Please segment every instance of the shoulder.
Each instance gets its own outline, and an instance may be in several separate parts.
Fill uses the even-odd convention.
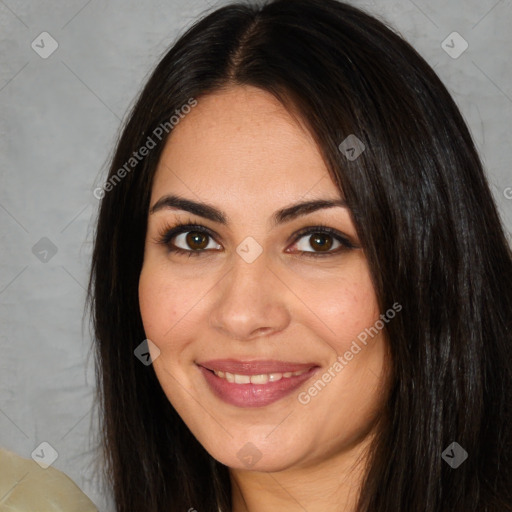
[[[97,512],[96,508],[92,502],[66,474],[52,467],[44,469],[31,459],[25,459],[14,453],[0,447],[0,512],[31,512],[35,510],[45,510],[45,512]]]

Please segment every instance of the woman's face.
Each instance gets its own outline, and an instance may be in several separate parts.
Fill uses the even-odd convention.
[[[175,126],[162,155],[153,184],[148,225],[144,259],[139,286],[140,307],[146,336],[155,345],[153,367],[165,394],[194,435],[212,456],[231,468],[273,471],[316,464],[354,449],[371,430],[386,396],[386,342],[382,329],[373,328],[372,335],[364,330],[382,323],[366,259],[347,208],[342,205],[319,208],[293,208],[298,204],[319,200],[340,201],[340,194],[330,177],[315,143],[273,96],[256,88],[239,86],[201,98],[196,106]],[[208,206],[207,213],[192,213],[164,198],[170,195]],[[158,241],[179,222],[197,225],[166,238],[167,244]],[[321,232],[326,225],[334,234]],[[185,252],[173,252],[173,246]]]

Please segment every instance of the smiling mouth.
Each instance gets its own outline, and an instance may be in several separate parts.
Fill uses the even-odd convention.
[[[210,361],[200,364],[196,363],[208,386],[213,395],[228,404],[243,408],[262,407],[271,404],[288,396],[317,373],[320,367],[314,363],[291,363],[276,361],[240,361],[231,359]]]
[[[266,373],[254,375],[235,374],[228,372],[224,372],[220,370],[211,370],[216,376],[226,380],[231,383],[240,384],[266,384],[270,382],[277,382],[282,379],[288,379],[292,377],[299,376],[309,371],[309,369],[299,370],[300,371],[282,373],[278,372],[272,373]]]
[[[308,370],[318,365],[314,362],[306,363],[299,363],[276,360],[249,360],[227,359],[216,359],[202,362],[196,362],[197,365],[205,368],[211,371],[229,373],[233,375],[239,375],[243,376],[280,374],[284,375],[290,373],[294,373],[299,371]]]

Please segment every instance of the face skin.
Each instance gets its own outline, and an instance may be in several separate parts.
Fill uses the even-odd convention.
[[[367,446],[386,395],[388,378],[386,340],[382,330],[365,345],[329,383],[305,405],[297,398],[333,366],[338,355],[342,357],[360,333],[376,323],[380,314],[364,252],[360,247],[339,252],[340,243],[331,235],[324,235],[333,246],[326,255],[308,232],[296,240],[294,235],[303,228],[330,227],[361,247],[348,209],[340,206],[320,209],[273,227],[271,220],[275,211],[302,201],[341,198],[311,137],[271,94],[252,87],[238,86],[200,98],[197,105],[175,126],[162,155],[153,183],[150,208],[163,196],[173,194],[197,202],[205,202],[223,211],[229,222],[225,225],[182,210],[163,208],[149,215],[144,260],[139,286],[139,302],[146,335],[161,351],[152,364],[165,394],[202,446],[215,458],[230,468],[235,512],[353,510]],[[266,359],[314,364],[320,367],[315,375],[292,393],[271,404],[260,407],[241,407],[228,404],[212,393],[197,363],[215,359],[261,360]],[[175,236],[171,243],[185,250],[204,253],[190,257],[172,252],[157,240],[166,229],[182,222],[206,226],[214,235],[187,239],[187,232]],[[261,246],[262,253],[250,264],[238,254],[237,247],[249,236]],[[239,453],[261,457],[252,467]]]

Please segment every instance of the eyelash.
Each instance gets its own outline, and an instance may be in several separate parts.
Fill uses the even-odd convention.
[[[190,220],[183,223],[179,223],[172,227],[168,225],[164,226],[154,241],[159,244],[167,246],[170,252],[181,255],[194,256],[199,256],[209,251],[211,251],[206,249],[198,250],[186,250],[175,246],[170,243],[172,239],[181,234],[193,231],[206,235],[215,240],[215,237],[211,230],[201,225],[195,224]],[[336,230],[323,224],[319,224],[313,227],[305,228],[295,234],[292,245],[296,243],[302,238],[307,235],[320,234],[329,234],[342,245],[335,250],[323,253],[311,251],[297,251],[303,256],[316,258],[319,257],[333,256],[349,250],[357,248],[351,241]]]

